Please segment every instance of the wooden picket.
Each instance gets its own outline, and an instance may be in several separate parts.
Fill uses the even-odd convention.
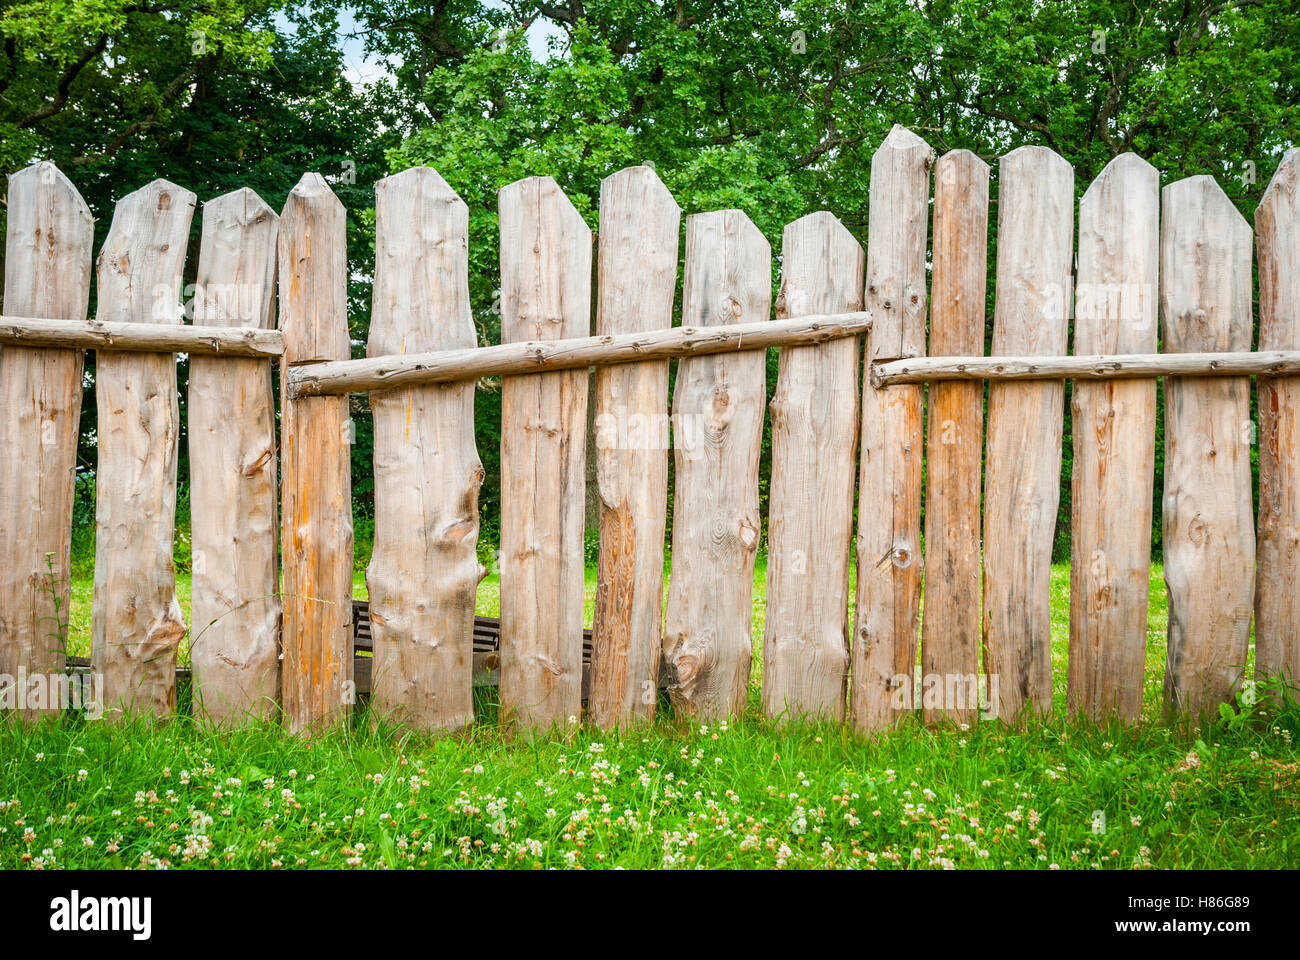
[[[191,480],[192,608],[193,638],[191,647],[196,715],[221,722],[241,720],[247,715],[273,716],[279,699],[279,600],[275,410],[270,365],[260,359],[195,356],[190,361],[188,415]],[[279,217],[252,191],[244,188],[205,203],[193,313],[195,326],[270,328],[274,326],[276,247]]]
[[[723,719],[743,711],[751,673],[753,573],[761,527],[758,506],[758,474],[765,400],[765,354],[758,350],[681,360],[678,369],[673,403],[676,480],[671,568],[664,636],[664,656],[674,675],[668,691],[676,708],[688,714],[709,719]],[[771,305],[771,253],[768,241],[742,211],[727,210],[688,217],[682,311],[685,325],[703,327],[768,318]]]
[[[584,580],[583,528],[588,376],[584,370],[539,373],[505,378],[502,385],[501,508],[501,707],[521,727],[544,730],[581,713]],[[590,330],[592,235],[584,220],[551,177],[521,179],[500,191],[502,341],[551,340],[587,335]]]
[[[850,692],[851,721],[860,732],[879,731],[899,722],[912,710],[912,681],[917,660],[921,581],[922,386],[910,385],[877,388],[864,371],[861,411],[861,459],[858,507],[856,611]],[[873,361],[923,355],[926,306],[925,267],[930,169],[934,159],[930,147],[913,133],[896,125],[873,157],[870,189],[871,205],[866,263],[865,308],[872,313],[873,327],[867,338],[867,356]]]
[[[431,731],[455,732],[472,722],[472,641],[475,591],[481,576],[476,550],[479,522],[477,493],[484,475],[473,436],[473,383],[460,383],[371,391],[370,399],[374,417],[375,544],[367,575],[373,643],[372,701],[378,714]],[[376,274],[368,353],[374,356],[471,346],[475,341],[468,291],[468,208],[436,171],[420,166],[381,180],[376,186]]]
[[[1300,679],[1300,547],[1300,378],[1259,377],[1258,383],[1259,435],[1259,497],[1257,583],[1255,614],[1256,674],[1281,679],[1294,686]],[[1288,150],[1256,211],[1260,304],[1259,350],[1300,350],[1300,246],[1295,235],[1300,224],[1300,149]]]
[[[598,570],[589,707],[592,722],[603,728],[649,721],[655,714],[662,636],[664,544],[667,506],[668,450],[655,426],[667,418],[668,360],[655,360],[619,367],[598,367],[595,378],[596,468],[600,504]],[[617,172],[601,182],[597,334],[642,333],[671,326],[677,270],[680,209],[651,167],[637,166]]]
[[[1254,598],[1255,542],[1251,496],[1250,446],[1254,439],[1249,412],[1250,381],[1244,377],[1170,377],[1165,380],[1164,566],[1169,608],[1165,701],[1169,713],[1211,714],[1238,688],[1246,663]],[[1172,183],[1163,189],[1160,274],[1163,347],[1166,352],[1250,350],[1252,337],[1251,280],[1252,230],[1212,177],[1196,176]]]
[[[983,587],[985,672],[997,678],[996,715],[1012,724],[1029,703],[1039,713],[1051,712],[1052,696],[1050,613],[1050,566],[1059,497],[1064,391],[1061,382],[991,383],[990,387],[986,455]],[[992,355],[1057,355],[1066,353],[1073,239],[1073,173],[1067,161],[1044,147],[1021,147],[1001,159],[1000,174],[995,315]]]
[[[978,711],[980,568],[980,510],[984,388],[982,382],[932,383],[929,394],[925,539],[925,600],[921,642],[922,706],[927,723],[949,718],[958,723],[972,723]],[[970,151],[952,151],[938,160],[935,171],[930,353],[942,355],[982,355],[984,338],[989,167]],[[955,694],[949,701],[938,692],[950,690]]]
[[[289,730],[304,733],[346,721],[353,700],[351,610],[352,576],[352,537],[350,423],[347,397],[290,398],[285,394],[281,406],[282,494],[282,707]],[[344,208],[319,174],[308,174],[292,189],[281,215],[277,240],[280,323],[285,365],[346,358],[350,353],[346,316],[346,241]]]
[[[61,675],[65,667],[64,639],[60,636],[59,617],[66,617],[71,592],[70,557],[78,432],[82,393],[83,352],[8,346],[0,348],[0,567],[0,674],[17,677],[21,669],[29,675]],[[84,318],[89,295],[94,220],[77,190],[52,163],[35,163],[9,179],[3,308],[10,315],[72,319]]]
[[[1150,561],[1152,494],[1155,454],[1156,386],[1153,380],[1076,383],[1073,392],[1072,549],[1068,704],[1071,711],[1100,720],[1115,714],[1130,724],[1140,717],[1145,666]],[[1111,161],[1080,200],[1075,354],[1150,353],[1156,349],[1159,177],[1156,169],[1131,152]]]
[[[96,366],[96,398],[98,413],[97,532],[92,623],[92,659],[95,672],[101,675],[105,715],[113,718],[135,713],[170,714],[175,708],[176,653],[187,630],[176,595],[173,549],[179,419],[175,355],[99,351]],[[120,199],[98,263],[98,313],[111,322],[174,324],[181,322],[182,273],[196,195],[161,179]]]
[[[858,344],[856,338],[841,338],[825,344],[782,348],[780,352],[776,389],[771,403],[772,453],[762,700],[766,716],[783,719],[844,718],[849,662],[848,589],[858,422]],[[828,212],[818,212],[791,223],[784,229],[781,285],[776,310],[778,317],[857,310],[862,305],[864,251],[841,222]]]
[[[688,217],[681,328],[672,327],[681,210],[649,166],[624,169],[602,182],[596,335],[590,336],[592,229],[552,178],[523,179],[500,191],[502,344],[478,348],[469,299],[468,208],[435,170],[415,167],[377,183],[374,301],[366,359],[349,356],[345,210],[319,174],[305,174],[278,217],[249,189],[214,198],[205,205],[192,327],[182,323],[181,284],[195,195],[161,179],[122,198],[99,258],[98,316],[86,319],[93,222],[74,187],[49,163],[11,177],[0,370],[0,708],[9,709],[16,674],[61,678],[75,459],[83,350],[97,350],[97,543],[90,671],[109,717],[172,713],[183,624],[173,570],[178,414],[175,353],[190,354],[194,715],[221,724],[278,717],[295,734],[348,722],[359,678],[370,694],[371,716],[439,735],[474,722],[473,685],[498,669],[502,720],[537,733],[582,715],[603,728],[647,723],[665,687],[677,713],[713,722],[745,713],[751,684],[754,563],[763,531],[758,498],[767,347],[777,347],[761,709],[772,721],[844,720],[872,735],[903,721],[976,723],[979,678],[987,679],[990,713],[1009,724],[1053,711],[1049,579],[1059,497],[1064,380],[1075,379],[1068,712],[1098,720],[1138,721],[1144,696],[1156,379],[1165,380],[1164,559],[1170,607],[1164,707],[1170,716],[1211,714],[1243,686],[1254,613],[1260,679],[1299,670],[1300,340],[1297,227],[1300,150],[1286,155],[1256,212],[1261,284],[1260,351],[1251,352],[1251,229],[1211,177],[1189,177],[1157,193],[1158,171],[1131,153],[1113,159],[1079,202],[1078,279],[1072,277],[1074,197],[1070,164],[1045,147],[1022,147],[1001,158],[994,345],[983,357],[990,168],[960,149],[938,160],[915,133],[895,126],[873,158],[866,253],[831,213],[810,214],[785,227],[777,318],[772,320],[769,242],[741,210]],[[500,647],[474,666],[481,463],[475,445],[474,377],[503,376]],[[375,540],[363,610],[374,657],[354,659],[350,393],[369,391],[374,418]],[[590,676],[583,673],[584,480],[589,408],[593,408],[601,536]],[[1261,427],[1258,551],[1251,503],[1249,375],[1259,375]],[[663,577],[670,435],[677,479],[666,614]],[[857,589],[852,632],[848,599],[855,472]],[[926,283],[931,166],[935,166],[932,297]],[[278,466],[270,364],[279,360],[282,388]],[[667,390],[671,358],[679,359],[670,426]],[[924,556],[921,535],[922,455],[927,463]],[[1075,351],[1066,355],[1070,302],[1075,305]]]

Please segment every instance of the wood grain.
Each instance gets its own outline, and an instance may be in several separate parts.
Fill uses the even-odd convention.
[[[998,699],[989,705],[1004,722],[1016,723],[1027,709],[1047,716],[1052,704],[1050,609],[1050,571],[1059,497],[1064,395],[1062,382],[990,384],[986,457],[983,588],[984,660],[990,688],[997,687]],[[1073,239],[1073,173],[1068,161],[1044,147],[1021,147],[1002,158],[1000,166],[996,296],[992,353],[996,355],[1064,355],[1067,349]]]
[[[522,728],[538,731],[561,725],[581,713],[585,560],[583,546],[588,375],[585,369],[505,377],[502,386],[500,605],[502,626],[500,695],[503,715]],[[591,230],[551,177],[534,177],[516,182],[500,190],[502,340],[546,340],[584,336],[590,332],[592,247]]]
[[[984,390],[982,383],[939,383],[930,387],[927,446],[927,486],[924,565],[925,599],[921,638],[922,677],[941,677],[943,684],[926,688],[930,700],[921,703],[928,724],[946,718],[956,723],[972,723],[978,714],[978,700],[968,696],[979,675],[980,537],[981,468]],[[931,352],[982,355],[984,344],[989,168],[977,155],[965,150],[947,153],[936,163],[934,210],[930,348]],[[937,698],[930,690],[943,690],[946,696]],[[961,694],[947,700],[946,691]]]
[[[1134,723],[1140,718],[1145,671],[1156,416],[1155,380],[1077,383],[1073,389],[1072,540],[1068,701],[1070,714]],[[1159,250],[1159,171],[1132,152],[1114,158],[1090,186],[1080,202],[1074,351],[1085,354],[1150,353],[1156,349],[1157,333]]]
[[[722,719],[743,712],[751,672],[753,573],[761,527],[758,503],[758,472],[765,401],[765,352],[749,351],[736,354],[684,359],[679,363],[673,400],[675,485],[672,555],[663,653],[674,674],[668,691],[675,710],[699,718]],[[682,315],[692,326],[768,318],[771,307],[771,252],[768,242],[745,214],[737,210],[723,210],[688,217]]]
[[[1257,381],[1259,416],[1259,475],[1260,487],[1255,612],[1256,674],[1260,677],[1280,677],[1294,689],[1300,688],[1300,377],[1262,377]],[[1297,350],[1300,340],[1300,149],[1287,151],[1256,212],[1255,225],[1260,281],[1260,350]]]
[[[19,673],[62,676],[65,664],[66,623],[70,598],[70,552],[83,364],[82,351],[5,346],[0,349],[0,673],[15,679]],[[13,174],[8,180],[4,310],[16,315],[83,317],[89,294],[94,221],[78,191],[54,165],[43,161]]]
[[[1163,508],[1165,578],[1168,586],[1169,614],[1165,694],[1166,713],[1210,716],[1238,688],[1246,661],[1254,595],[1255,539],[1252,512],[1250,445],[1254,438],[1249,409],[1249,379],[1177,377],[1165,380],[1165,478]],[[1165,186],[1162,197],[1161,252],[1161,308],[1164,351],[1248,351],[1251,345],[1251,229],[1213,178],[1200,175]]]
[[[922,388],[911,385],[877,388],[870,382],[869,365],[864,374],[861,407],[861,460],[858,505],[856,611],[850,692],[850,710],[853,726],[860,732],[878,732],[900,721],[913,708],[910,698],[899,701],[903,678],[910,682],[917,664],[921,571]],[[934,153],[913,133],[896,125],[873,157],[864,303],[874,322],[867,341],[868,357],[875,362],[925,353],[925,269],[930,169]]]
[[[280,620],[277,518],[277,461],[274,400],[270,361],[263,359],[191,356],[188,403],[191,486],[192,598],[193,638],[191,644],[195,716],[212,721],[229,722],[271,716],[278,709]],[[277,216],[253,191],[243,188],[205,203],[194,307],[195,327],[253,326],[274,328]]]
[[[929,220],[930,170],[935,158],[930,146],[912,131],[895,124],[872,158],[869,194],[869,234],[866,261],[865,309],[873,315],[873,325],[869,343],[869,359],[873,362],[925,355],[926,315],[926,251]]]
[[[648,722],[654,716],[657,699],[656,683],[662,654],[663,550],[666,522],[668,449],[656,425],[667,417],[668,360],[651,360],[625,366],[598,368],[595,379],[597,480],[600,500],[600,536],[589,715],[595,725],[606,728]],[[671,327],[678,260],[679,207],[650,167],[638,166],[620,171],[601,182],[597,334],[603,336],[659,330]]]
[[[472,382],[378,390],[369,395],[375,423],[374,458],[376,518],[375,547],[367,573],[374,644],[373,709],[381,716],[434,733],[451,733],[472,724],[472,639],[476,588],[483,572],[475,555],[479,527],[478,492],[484,475],[474,440],[474,386]],[[468,207],[432,168],[417,167],[384,179],[376,185],[376,279],[368,351],[371,356],[473,346],[475,338],[468,292]]]
[[[762,694],[764,712],[774,719],[844,719],[849,663],[848,583],[857,439],[859,346],[856,338],[843,338],[826,344],[781,348],[776,389],[771,403],[772,453]],[[783,238],[782,279],[776,310],[778,319],[805,313],[849,311],[860,308],[864,278],[864,253],[860,245],[834,215],[820,211],[786,225]]]
[[[135,713],[161,716],[174,712],[176,654],[186,628],[176,596],[173,551],[179,423],[176,364],[173,354],[136,354],[99,351],[96,360],[96,399],[98,408],[97,527],[92,624],[92,659],[95,673],[101,674],[104,717],[112,719]],[[179,324],[182,274],[196,195],[164,180],[157,180],[119,200],[98,263],[98,313],[109,322]]]
[[[346,721],[356,694],[352,676],[351,595],[353,546],[348,401],[346,397],[294,399],[282,394],[281,413],[282,485],[282,700],[285,723],[292,733],[311,733]],[[348,357],[346,225],[345,211],[320,174],[307,173],[291,191],[281,215],[277,241],[280,324],[287,365]]]

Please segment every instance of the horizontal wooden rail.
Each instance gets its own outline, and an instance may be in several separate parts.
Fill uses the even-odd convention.
[[[1300,351],[1266,351],[1256,352],[1144,354],[1014,357],[984,356],[916,358],[877,364],[872,367],[872,384],[878,388],[898,384],[959,380],[1017,381],[1032,380],[1096,380],[1150,378],[1170,376],[1279,376],[1300,374]]]
[[[865,333],[871,325],[869,312],[861,311],[700,328],[678,327],[658,331],[544,341],[523,341],[485,347],[343,361],[318,362],[292,367],[288,375],[288,391],[291,398],[332,395],[503,375],[522,374],[677,357],[692,356],[783,346],[812,344]]]
[[[280,331],[245,327],[199,327],[180,324],[153,324],[88,320],[35,319],[0,315],[0,345],[49,348],[110,350],[123,352],[186,353],[192,355],[277,358],[284,353]]]

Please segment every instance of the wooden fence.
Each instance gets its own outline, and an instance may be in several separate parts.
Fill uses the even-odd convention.
[[[1251,230],[1212,178],[1192,177],[1159,189],[1159,173],[1132,153],[1114,159],[1081,198],[1076,251],[1072,168],[1047,148],[1023,147],[1000,159],[993,356],[983,357],[990,168],[966,150],[938,159],[917,135],[896,126],[872,159],[867,252],[830,213],[812,213],[785,228],[774,315],[770,245],[741,210],[687,217],[681,327],[672,328],[681,210],[650,167],[623,169],[601,184],[595,336],[591,335],[593,233],[551,178],[528,178],[500,190],[502,345],[477,347],[469,300],[467,207],[434,169],[409,169],[377,183],[375,297],[366,359],[350,360],[344,209],[319,174],[304,175],[278,217],[249,189],[204,204],[192,326],[182,323],[182,279],[195,195],[159,180],[120,200],[98,262],[97,319],[87,320],[93,221],[73,185],[48,162],[11,176],[0,361],[0,675],[52,682],[66,670],[57,613],[65,611],[83,351],[97,349],[97,521],[92,664],[108,716],[174,711],[177,649],[187,629],[176,600],[172,554],[179,424],[175,353],[190,356],[194,713],[215,723],[279,713],[294,732],[345,721],[354,701],[349,392],[369,391],[374,416],[375,546],[368,572],[372,711],[432,732],[470,725],[481,467],[474,439],[474,377],[503,375],[500,702],[508,723],[540,730],[582,714],[584,469],[589,405],[593,403],[601,538],[586,717],[604,728],[651,720],[662,663],[675,710],[706,719],[741,712],[751,679],[753,575],[762,526],[758,494],[767,347],[781,349],[773,402],[762,708],[773,719],[846,718],[860,731],[882,731],[910,715],[973,722],[986,682],[989,712],[1010,723],[1053,707],[1049,582],[1060,473],[1065,379],[1075,379],[1069,709],[1075,715],[1139,719],[1146,653],[1157,378],[1165,378],[1164,556],[1170,603],[1165,702],[1170,713],[1207,713],[1242,687],[1253,614],[1259,675],[1300,671],[1300,257],[1296,240],[1300,151],[1288,153],[1255,215],[1261,286],[1259,352],[1252,351]],[[663,586],[669,454],[676,476],[670,576]],[[1250,449],[1260,443],[1258,528],[1252,511]],[[278,456],[272,362],[282,370]],[[1250,419],[1251,375],[1258,377],[1259,432]],[[852,552],[857,552],[856,599],[848,603]],[[922,461],[928,471],[922,551]],[[670,359],[680,358],[670,407]]]

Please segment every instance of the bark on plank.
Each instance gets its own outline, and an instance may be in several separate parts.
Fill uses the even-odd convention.
[[[663,548],[666,520],[668,450],[666,440],[668,360],[652,360],[624,366],[598,368],[595,378],[597,473],[600,501],[600,538],[589,712],[592,723],[605,728],[650,721],[655,713],[659,664],[662,658]],[[636,166],[616,173],[601,183],[597,333],[602,336],[660,330],[671,326],[678,259],[679,207],[650,167]]]
[[[192,619],[195,625],[191,649],[196,717],[225,723],[273,715],[278,703],[280,610],[278,593],[277,472],[274,401],[270,362],[266,359],[192,356],[188,404],[191,477]],[[252,191],[244,187],[205,203],[194,307],[195,327],[274,327],[277,215]]]
[[[1239,686],[1246,661],[1254,595],[1255,537],[1252,513],[1250,449],[1254,431],[1249,412],[1249,379],[1178,377],[1165,380],[1166,452],[1163,510],[1165,576],[1170,600],[1164,706],[1168,714],[1212,715]],[[1251,229],[1213,178],[1201,175],[1177,181],[1163,190],[1160,269],[1163,346],[1166,351],[1249,351],[1251,344]]]
[[[855,337],[819,345],[786,347],[780,350],[777,385],[771,405],[772,455],[762,696],[765,714],[772,718],[844,719],[849,663],[848,582],[857,441],[859,345]],[[863,291],[864,254],[860,245],[832,213],[816,212],[790,224],[784,230],[782,280],[776,310],[778,319],[805,314],[859,310]]]
[[[585,369],[505,377],[502,384],[501,506],[501,705],[505,715],[524,729],[546,730],[581,714],[585,563],[583,545],[588,374]],[[500,191],[502,341],[542,341],[588,335],[590,331],[592,240],[590,229],[551,177],[535,177],[513,183]]]
[[[21,669],[30,675],[63,676],[65,666],[66,622],[70,598],[70,550],[83,363],[82,351],[5,346],[0,349],[0,673],[15,679]],[[85,315],[89,293],[94,221],[78,191],[53,164],[42,161],[9,177],[3,309],[14,315],[79,318]]]
[[[1059,499],[1064,390],[1060,382],[990,384],[985,493],[983,592],[985,671],[998,692],[997,717],[1009,723],[1017,722],[1030,704],[1039,715],[1050,713],[1052,701],[1050,610],[1050,564]],[[1066,353],[1073,239],[1073,172],[1067,161],[1045,147],[1021,147],[1002,158],[1000,169],[997,274],[992,354],[1060,355]]]
[[[95,672],[102,675],[103,716],[116,719],[130,713],[165,715],[174,712],[176,655],[186,628],[176,596],[173,557],[179,420],[175,355],[169,354],[134,354],[100,351],[96,359],[96,397],[98,412],[97,529],[92,626],[92,658]],[[110,322],[177,324],[181,319],[181,283],[195,194],[166,181],[159,179],[120,200],[98,262],[98,316]]]
[[[1099,720],[1114,717],[1130,724],[1140,719],[1145,670],[1156,415],[1155,381],[1078,382],[1073,391],[1072,545],[1068,695],[1069,713]],[[1112,159],[1080,200],[1075,352],[1081,354],[1149,353],[1155,351],[1157,334],[1159,238],[1159,173],[1134,153]]]
[[[282,704],[288,730],[307,734],[346,721],[356,694],[352,675],[351,598],[353,545],[348,402],[346,396],[293,400],[285,395],[281,404],[282,494]],[[280,322],[287,364],[340,359],[348,357],[346,228],[344,208],[319,174],[307,173],[291,191],[281,215],[277,242]]]
[[[924,687],[922,707],[928,724],[946,718],[956,723],[972,723],[978,714],[978,700],[971,696],[979,675],[980,533],[981,458],[983,443],[983,383],[935,383],[929,390],[924,617],[921,638],[922,675],[943,678],[939,687]],[[963,150],[947,153],[936,163],[935,176],[930,352],[944,354],[983,354],[984,344],[989,168],[977,155]],[[960,700],[937,696],[935,690],[959,692]]]
[[[758,504],[758,472],[765,400],[765,351],[748,351],[737,354],[685,359],[679,364],[673,401],[675,476],[673,545],[664,641],[666,658],[675,675],[668,692],[675,708],[695,717],[720,720],[743,712],[751,673],[753,572],[761,526]],[[729,209],[688,217],[682,315],[689,324],[700,325],[767,318],[771,308],[771,253],[769,243],[744,213]]]

